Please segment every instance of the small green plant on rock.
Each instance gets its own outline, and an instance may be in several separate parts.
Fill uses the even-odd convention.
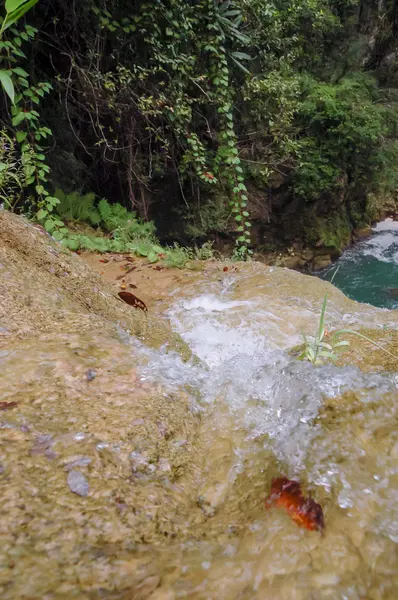
[[[398,357],[382,346],[359,332],[348,329],[340,329],[330,334],[325,325],[325,318],[327,302],[327,295],[325,293],[318,325],[314,338],[311,341],[303,332],[303,344],[302,351],[298,358],[300,360],[306,360],[310,362],[314,365],[322,365],[329,361],[334,362],[338,359],[337,352],[347,349],[350,345],[349,341],[341,338],[344,335],[353,335],[365,340],[392,357],[398,360]]]
[[[327,293],[325,295],[322,306],[321,313],[317,329],[312,341],[303,333],[303,352],[298,356],[299,360],[307,360],[314,365],[320,365],[330,360],[334,362],[337,358],[336,351],[349,347],[349,342],[346,340],[341,340],[340,337],[346,330],[341,330],[333,333],[331,337],[325,326],[325,317],[327,302]],[[328,339],[327,343],[324,339]]]

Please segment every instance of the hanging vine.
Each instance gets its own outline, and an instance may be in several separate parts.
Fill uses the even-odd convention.
[[[230,205],[236,224],[237,233],[235,258],[244,258],[253,252],[250,248],[250,229],[251,225],[247,208],[248,197],[243,170],[239,156],[238,145],[238,139],[234,128],[233,103],[234,89],[230,81],[230,70],[228,66],[228,56],[226,46],[228,32],[231,37],[235,36],[243,43],[247,43],[247,38],[238,31],[238,27],[242,20],[242,16],[240,10],[232,8],[232,2],[217,3],[212,0],[207,0],[208,20],[207,29],[209,38],[204,48],[210,55],[210,75],[213,86],[213,93],[219,119],[219,145],[215,161],[216,170],[226,181],[230,197]],[[238,58],[251,58],[240,52],[234,52],[231,56],[236,64]]]
[[[242,22],[241,12],[231,0],[203,0],[193,3],[180,0],[170,3],[159,0],[154,4],[144,3],[127,17],[123,10],[108,10],[106,1],[102,7],[93,7],[103,38],[96,46],[104,46],[108,41],[114,49],[113,61],[106,60],[109,68],[102,73],[79,69],[74,63],[71,68],[76,70],[76,80],[85,80],[92,91],[89,95],[90,111],[97,113],[98,121],[95,127],[98,143],[103,146],[105,155],[118,153],[126,163],[132,207],[141,210],[134,189],[149,186],[154,170],[174,168],[179,181],[182,195],[185,182],[191,180],[191,188],[206,194],[206,185],[219,188],[229,199],[229,209],[235,223],[237,257],[246,258],[250,253],[250,228],[247,191],[238,149],[238,139],[234,130],[231,64],[240,66],[242,74],[246,70],[241,61],[249,59],[248,55],[238,50],[249,41],[239,29]],[[109,120],[110,110],[118,115],[111,134],[106,124]],[[146,163],[132,162],[131,157],[137,155],[149,157]],[[123,153],[119,148],[130,149]],[[99,55],[96,60],[105,61]]]

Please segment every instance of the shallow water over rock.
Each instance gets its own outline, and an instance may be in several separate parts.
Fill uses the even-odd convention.
[[[42,274],[41,287],[33,290],[32,315],[57,291],[57,311],[63,311],[64,319],[49,318],[42,333],[33,317],[30,329],[21,323],[12,330],[7,321],[0,347],[0,484],[2,495],[0,595],[6,600],[17,598],[90,598],[171,600],[175,598],[212,599],[358,599],[391,600],[398,595],[397,558],[398,528],[398,364],[366,342],[355,343],[337,366],[316,367],[299,361],[288,350],[301,341],[301,330],[310,335],[315,328],[325,290],[329,291],[327,327],[366,328],[379,343],[392,350],[397,341],[397,313],[354,303],[327,283],[289,271],[253,264],[226,271],[215,262],[199,274],[171,281],[168,295],[155,309],[159,328],[168,319],[195,354],[189,361],[177,336],[161,347],[139,332],[139,340],[119,317],[112,323],[112,309],[105,314],[75,305],[68,331],[69,297],[66,301],[55,276]],[[323,508],[325,527],[323,533],[299,528],[281,508],[264,506],[273,478],[283,475],[297,480]],[[77,257],[71,257],[76,284],[87,285],[88,277]],[[17,284],[15,277],[21,265],[12,270],[7,263],[8,281]],[[108,295],[110,290],[97,283],[99,290]]]

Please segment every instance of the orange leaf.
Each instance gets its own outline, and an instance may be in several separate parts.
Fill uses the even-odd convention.
[[[265,503],[267,509],[274,505],[283,508],[297,525],[306,529],[322,531],[324,527],[323,508],[311,498],[305,498],[302,493],[300,483],[294,480],[290,480],[286,477],[281,477],[273,480],[270,493]]]

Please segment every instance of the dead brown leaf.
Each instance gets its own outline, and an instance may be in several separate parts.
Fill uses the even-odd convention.
[[[123,291],[118,293],[119,298],[128,304],[145,312],[148,310],[144,302],[129,292],[128,292]]]

